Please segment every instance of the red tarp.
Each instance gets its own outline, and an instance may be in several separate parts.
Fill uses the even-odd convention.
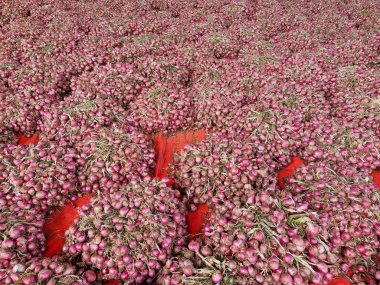
[[[351,283],[347,278],[343,277],[338,277],[328,282],[328,285],[351,285]]]
[[[290,176],[294,173],[296,169],[304,163],[302,159],[301,158],[297,156],[298,157],[293,157],[291,162],[286,168],[282,169],[278,172],[278,183],[281,189],[283,189],[285,185],[285,178],[289,177]]]
[[[39,140],[39,132],[36,132],[33,136],[29,137],[27,137],[21,134],[16,134],[16,136],[18,140],[18,145],[28,145],[33,143],[37,144]]]
[[[210,216],[209,206],[206,204],[199,204],[196,211],[189,211],[187,214],[187,218],[186,216],[188,227],[188,232],[192,237],[194,240],[200,232],[201,232],[202,228],[207,222]]]
[[[89,195],[84,195],[76,200],[75,202],[67,204],[64,206],[58,209],[46,218],[46,221],[44,227],[44,232],[46,236],[47,240],[46,245],[46,250],[44,253],[44,257],[51,257],[55,255],[60,254],[65,241],[64,235],[66,230],[70,227],[74,220],[78,217],[78,213],[77,208],[86,204],[90,203],[91,199]]]
[[[378,187],[380,190],[380,170],[374,170],[372,173],[373,178],[375,183]]]
[[[154,141],[156,156],[156,167],[154,171],[154,177],[163,178],[168,177],[168,170],[169,171],[168,167],[172,160],[174,154],[180,152],[184,147],[186,145],[192,144],[196,142],[204,140],[206,138],[206,134],[204,130],[191,131],[179,132],[169,137],[165,137],[162,132],[155,135],[153,141]],[[172,177],[169,177],[170,179],[168,185],[172,186],[174,181]]]

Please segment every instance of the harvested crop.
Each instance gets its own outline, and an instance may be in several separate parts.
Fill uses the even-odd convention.
[[[151,282],[163,265],[174,253],[178,253],[185,244],[186,232],[185,208],[180,199],[179,192],[168,187],[162,182],[158,182],[147,178],[143,181],[133,181],[116,191],[108,195],[101,196],[79,209],[79,219],[66,231],[66,243],[63,249],[65,254],[74,258],[78,255],[84,263],[100,270],[104,279],[119,279],[129,284],[141,284],[145,281]]]

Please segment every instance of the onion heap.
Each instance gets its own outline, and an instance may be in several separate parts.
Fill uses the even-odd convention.
[[[40,211],[33,210],[27,211],[21,209],[15,205],[12,207],[10,202],[6,202],[5,198],[0,196],[0,201],[2,209],[3,209],[0,214],[0,228],[1,232],[0,239],[0,272],[0,280],[5,280],[5,284],[11,284],[7,280],[7,275],[11,274],[11,268],[19,263],[23,264],[35,257],[41,257],[45,247],[45,237],[42,229],[44,222],[44,214]],[[11,206],[8,209],[7,206]]]
[[[342,126],[338,119],[330,118],[329,119],[319,116],[308,122],[304,133],[303,142],[304,147],[300,153],[305,160],[313,162],[321,160],[327,160],[335,163],[339,163],[343,168],[348,167],[354,167],[369,174],[375,169],[380,166],[380,138],[370,129],[366,129],[363,127],[356,127],[349,124]]]
[[[135,123],[139,128],[143,129],[148,133],[154,133],[161,130],[166,134],[175,132],[180,129],[187,129],[192,120],[192,111],[193,109],[192,94],[187,94],[188,92],[180,90],[169,90],[164,87],[160,88],[156,88],[146,93],[142,93],[130,106],[130,116],[129,121]]]
[[[233,33],[229,34],[221,33],[214,33],[208,35],[207,41],[210,47],[210,51],[213,56],[217,59],[234,59],[238,57],[241,47],[240,39],[235,35]]]
[[[145,84],[144,80],[146,80],[132,65],[126,64],[116,64],[111,66],[107,65],[103,66],[103,65],[97,67],[93,70],[83,73],[78,77],[71,81],[71,87],[74,93],[79,93],[84,97],[93,98],[112,99],[118,102],[121,106],[126,107],[128,106],[130,102],[134,101],[139,93],[140,93],[142,88]]]
[[[175,257],[167,261],[161,273],[156,282],[159,285],[175,285],[186,284],[193,285],[197,284],[206,285],[219,284],[224,285],[231,284],[249,284],[246,277],[234,275],[231,273],[226,265],[228,260],[219,259],[214,256],[210,256],[211,251],[209,247],[204,246],[199,250],[199,243],[192,243],[191,245],[192,251],[184,247],[180,257]]]
[[[341,169],[338,165],[331,162],[322,161],[315,163],[311,163],[299,168],[289,180],[284,192],[284,204],[289,212],[288,221],[302,232],[306,233],[305,238],[312,244],[307,250],[309,254],[309,260],[314,263],[326,262],[331,254],[335,256],[334,262],[330,261],[330,267],[339,265],[341,270],[345,271],[353,267],[359,267],[363,271],[375,273],[380,255],[379,249],[380,223],[378,215],[380,204],[377,188],[368,175],[359,172],[354,168]],[[319,276],[319,282],[323,281],[323,276]],[[324,273],[328,274],[327,269]]]
[[[124,122],[126,118],[124,114],[125,110],[115,101],[111,99],[104,99],[90,98],[85,96],[81,93],[76,93],[57,104],[51,105],[51,109],[43,113],[42,123],[38,128],[45,134],[43,135],[51,140],[60,141],[65,141],[72,144],[82,140],[81,133],[92,130],[95,130],[101,127],[109,126],[114,122]]]
[[[161,279],[162,284],[178,284],[203,280],[207,284],[211,284],[213,271],[219,270],[221,276],[215,284],[225,279],[226,284],[249,284],[254,280],[259,283],[270,284],[277,282],[281,284],[323,284],[344,272],[348,274],[348,269],[357,268],[358,272],[353,275],[354,282],[362,282],[362,273],[367,272],[376,275],[380,253],[377,249],[379,245],[379,221],[377,215],[379,211],[379,199],[376,187],[367,175],[359,172],[355,168],[341,170],[338,164],[319,162],[303,166],[290,178],[284,191],[270,192],[264,187],[256,187],[250,190],[246,189],[243,196],[238,199],[226,195],[230,190],[214,194],[216,199],[211,199],[211,214],[202,231],[202,237],[200,241],[189,243],[189,248],[211,258],[202,264],[190,259],[183,253],[179,257],[182,270],[175,269],[176,265],[168,264]],[[229,198],[219,198],[225,195]]]
[[[95,284],[105,278],[119,278],[126,283],[191,284],[326,284],[336,276],[346,276],[354,284],[376,284],[380,282],[379,219],[378,171],[380,167],[379,64],[379,22],[377,1],[346,1],[211,0],[205,1],[150,0],[146,1],[36,1],[14,0],[1,2],[0,20],[0,284]],[[66,235],[65,258],[42,259],[44,248],[51,246],[42,233],[45,216],[65,203],[73,201],[86,192],[94,202],[82,208],[80,217]],[[177,131],[194,131],[209,134],[205,141],[189,146],[176,156],[171,166],[175,181],[173,189],[153,180],[154,150],[151,138],[158,133],[171,137],[167,142],[175,140]],[[201,233],[186,240],[184,217],[186,210],[193,212],[209,208]],[[159,144],[155,147],[164,161],[176,147]],[[16,142],[27,144],[25,137],[40,138],[38,145],[16,146]],[[282,191],[276,181],[285,174],[289,176]],[[291,176],[297,162],[305,163]],[[68,207],[76,213],[76,203]]]
[[[194,252],[195,256],[190,255],[184,251],[178,258],[181,264],[180,269],[176,269],[175,264],[179,262],[174,259],[172,264],[168,261],[158,284],[198,284],[233,284],[250,284],[254,282],[266,284],[308,284],[315,279],[317,269],[313,268],[314,264],[309,261],[305,251],[308,245],[296,228],[287,224],[287,214],[280,199],[276,199],[276,194],[267,190],[264,184],[245,191],[246,199],[214,199],[211,207],[212,211],[208,220],[202,231],[201,240],[189,242],[188,249]],[[323,262],[316,266],[324,266]]]
[[[194,116],[195,126],[199,128],[205,128],[211,130],[216,126],[221,128],[223,118],[229,114],[233,114],[235,112],[245,104],[247,100],[247,96],[238,92],[234,89],[229,89],[221,91],[218,87],[214,88],[207,87],[201,91],[199,95],[194,100],[194,106],[195,112]]]
[[[268,191],[275,191],[277,184],[276,178],[268,174],[274,170],[277,165],[269,155],[260,154],[258,149],[252,144],[245,144],[239,141],[217,140],[210,139],[191,146],[186,146],[184,151],[179,155],[175,157],[172,166],[173,173],[176,185],[181,189],[194,204],[208,203],[214,199],[226,199],[234,203],[241,203],[247,199],[246,193],[257,187],[267,187]]]
[[[187,50],[180,45],[178,46],[168,45],[168,40],[172,41],[175,39],[166,39],[164,35],[163,39],[152,33],[142,33],[134,39],[135,46],[139,47],[143,47],[151,49],[150,53],[152,56],[139,59],[135,62],[140,72],[144,77],[145,84],[144,88],[159,87],[160,85],[173,87],[186,89],[191,87],[194,82],[194,78],[198,76],[195,72],[194,64],[192,58]]]
[[[100,128],[95,131],[87,131],[81,134],[81,140],[75,144],[75,148],[80,152],[78,175],[80,185],[82,192],[108,192],[117,191],[124,183],[140,177],[142,178],[149,177],[149,171],[153,169],[155,156],[150,142],[147,136],[141,133],[135,129],[118,123],[114,123],[109,127]]]
[[[2,148],[7,144],[15,144],[16,142],[16,137],[13,131],[12,131],[8,129],[4,126],[0,126],[0,148]]]
[[[24,133],[28,135],[33,134],[36,130],[37,126],[38,116],[33,108],[23,100],[22,96],[16,94],[6,93],[6,95],[0,97],[0,120],[1,124],[0,126],[4,132]]]
[[[363,132],[370,131],[375,132],[378,136],[380,132],[379,124],[380,120],[379,110],[380,106],[380,98],[378,90],[379,88],[379,83],[376,79],[380,76],[379,72],[376,68],[352,65],[339,68],[337,72],[337,80],[340,84],[337,88],[337,92],[333,94],[329,97],[329,102],[333,107],[334,110],[333,115],[340,120],[340,122],[348,123],[348,122],[357,128],[363,129]]]
[[[71,264],[60,257],[54,257],[52,258],[34,258],[26,263],[19,263],[14,265],[11,272],[5,280],[5,284],[42,285],[61,285],[67,284],[80,285],[99,284],[96,280],[97,276],[94,270],[79,267]]]
[[[243,107],[221,120],[221,126],[213,137],[225,137],[232,141],[237,140],[242,141],[247,144],[254,145],[258,156],[265,153],[266,159],[271,159],[278,163],[277,168],[286,166],[290,162],[290,158],[296,155],[298,149],[301,145],[300,141],[303,134],[303,129],[304,125],[301,119],[294,115],[292,111],[284,108],[280,115],[275,109],[267,108],[257,108],[255,104],[250,104]]]
[[[146,281],[150,283],[173,253],[178,253],[185,244],[185,209],[178,192],[168,187],[162,182],[147,178],[143,181],[133,181],[113,193],[94,199],[90,205],[83,206],[79,212],[79,217],[66,233],[66,243],[63,249],[66,254],[74,259],[78,255],[84,263],[100,270],[102,276],[106,279],[120,278],[125,284],[141,284]]]
[[[42,139],[37,145],[31,145],[27,147],[22,146],[8,145],[1,150],[0,155],[0,182],[2,193],[7,201],[12,201],[12,205],[16,206],[20,209],[27,210],[39,209],[46,211],[53,207],[62,205],[70,200],[70,196],[77,196],[78,193],[77,188],[78,178],[76,173],[78,169],[77,159],[80,157],[78,151],[67,144],[60,144]]]

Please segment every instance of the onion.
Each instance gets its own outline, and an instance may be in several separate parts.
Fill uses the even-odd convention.
[[[213,272],[212,276],[211,278],[213,283],[216,284],[220,283],[223,279],[223,277],[220,271],[216,270],[218,271]]]

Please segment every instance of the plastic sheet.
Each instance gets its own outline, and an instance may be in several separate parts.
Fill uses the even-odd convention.
[[[328,285],[351,285],[351,283],[347,278],[343,277],[338,277],[336,278],[335,278],[330,281],[329,281]]]
[[[200,232],[201,232],[202,228],[207,222],[209,218],[210,214],[210,210],[208,205],[206,204],[199,204],[196,211],[189,211],[186,218],[187,219],[188,229],[188,233],[191,235],[192,239],[196,239]]]
[[[89,195],[84,195],[76,200],[75,202],[67,204],[64,206],[58,209],[46,218],[46,221],[44,227],[44,232],[47,238],[46,245],[46,250],[44,253],[44,257],[51,257],[61,253],[65,240],[65,231],[70,227],[73,222],[78,216],[78,212],[77,208],[86,204],[90,203],[91,199]]]
[[[18,140],[18,145],[29,145],[33,143],[37,144],[39,140],[39,132],[37,132],[30,137],[25,136],[21,134],[16,134],[16,136]]]
[[[372,176],[373,178],[375,183],[380,190],[380,170],[375,170],[372,172]]]
[[[298,157],[293,157],[291,163],[286,167],[278,172],[278,183],[281,189],[283,189],[285,186],[285,179],[293,174],[295,170],[303,164],[304,164],[303,160],[300,157],[296,156]]]
[[[171,180],[167,184],[172,187],[174,181],[172,177],[169,176],[169,171],[168,167],[171,162],[173,158],[174,154],[180,152],[185,146],[206,139],[206,133],[204,130],[200,130],[194,131],[190,130],[185,132],[179,132],[169,137],[165,137],[162,132],[155,135],[153,141],[154,141],[156,156],[156,167],[154,171],[154,177],[163,178],[167,177]]]

